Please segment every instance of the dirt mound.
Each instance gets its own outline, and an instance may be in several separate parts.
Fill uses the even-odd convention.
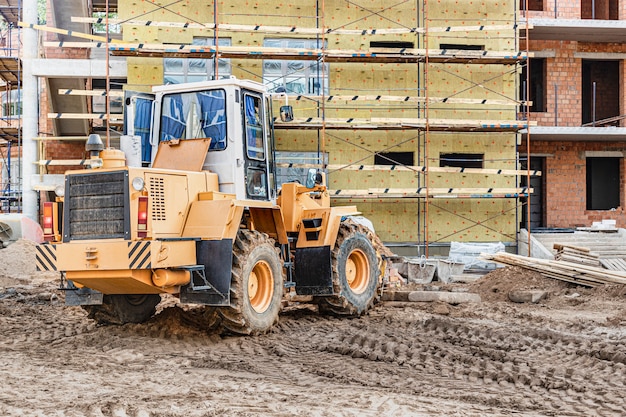
[[[35,254],[37,243],[27,240],[21,239],[3,249],[0,249],[0,275],[20,279],[27,278],[36,273]]]
[[[626,285],[616,284],[609,284],[611,285],[606,285],[598,287],[593,290],[594,294],[601,298],[608,299],[620,299],[622,300],[626,298]]]
[[[500,268],[487,274],[477,281],[469,285],[470,292],[478,293],[483,301],[507,301],[509,292],[516,290],[542,290],[550,293],[554,293],[562,291],[571,286],[568,283],[554,279],[544,277],[538,272],[514,266],[509,266],[504,268]]]

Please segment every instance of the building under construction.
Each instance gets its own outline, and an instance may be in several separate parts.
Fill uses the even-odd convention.
[[[547,2],[466,2],[417,0],[388,5],[380,1],[307,1],[292,5],[274,1],[214,3],[196,1],[158,2],[49,0],[47,22],[42,26],[33,21],[32,0],[23,3],[25,17],[12,25],[20,26],[26,40],[21,44],[27,83],[36,83],[38,118],[22,119],[18,135],[24,143],[25,161],[24,210],[53,190],[65,170],[78,168],[85,162],[84,143],[89,133],[98,132],[114,147],[122,134],[144,135],[149,126],[123,126],[124,95],[132,91],[149,92],[153,86],[234,76],[263,82],[273,94],[275,115],[285,102],[295,107],[293,122],[275,121],[278,181],[290,181],[306,168],[313,167],[327,171],[334,204],[354,204],[373,221],[378,234],[401,254],[445,254],[450,242],[502,242],[514,249],[520,227],[572,227],[599,218],[621,219],[623,156],[620,149],[622,92],[619,17],[624,9],[611,2],[590,11],[580,4],[559,10]],[[607,178],[617,173],[617,201],[605,201]],[[33,104],[24,97],[24,114]],[[613,21],[599,25],[598,15]]]

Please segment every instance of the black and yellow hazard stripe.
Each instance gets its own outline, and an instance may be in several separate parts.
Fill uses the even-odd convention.
[[[150,242],[146,241],[141,242],[128,242],[128,249],[129,269],[151,269],[151,259]]]
[[[41,244],[36,246],[36,267],[38,271],[57,271],[56,260],[57,262],[56,253],[56,246],[52,244],[46,244]]]

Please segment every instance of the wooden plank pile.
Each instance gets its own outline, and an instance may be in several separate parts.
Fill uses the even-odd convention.
[[[594,253],[588,248],[556,243],[553,246],[556,251],[555,260],[570,262],[586,265],[597,267],[601,267],[600,258],[598,254]]]
[[[480,255],[480,259],[491,261],[507,265],[517,266],[536,271],[547,277],[556,279],[589,287],[595,287],[607,284],[621,284],[626,285],[626,271],[614,271],[592,266],[561,260],[548,260],[517,255],[501,252],[493,254],[488,254],[484,253]]]
[[[619,258],[612,258],[610,259],[600,259],[600,262],[603,267],[610,270],[619,271],[626,271],[626,260]]]

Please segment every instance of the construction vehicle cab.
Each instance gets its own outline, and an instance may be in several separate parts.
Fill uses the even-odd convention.
[[[370,308],[375,298],[382,268],[381,258],[374,247],[375,234],[355,218],[359,213],[354,206],[332,207],[322,174],[312,170],[304,185],[297,182],[276,185],[271,103],[264,86],[258,83],[231,78],[224,80],[156,87],[149,117],[149,143],[143,153],[150,157],[149,166],[126,166],[119,150],[107,149],[88,141],[92,169],[66,172],[63,196],[45,204],[43,221],[47,243],[37,247],[38,269],[60,271],[67,304],[83,305],[98,321],[118,323],[145,321],[152,315],[162,293],[174,294],[183,303],[203,304],[216,307],[225,328],[240,335],[267,331],[277,319],[283,296],[287,292],[308,297],[319,304],[320,310],[347,315],[358,315]],[[137,126],[130,117],[125,123]],[[137,110],[128,112],[139,118]]]

